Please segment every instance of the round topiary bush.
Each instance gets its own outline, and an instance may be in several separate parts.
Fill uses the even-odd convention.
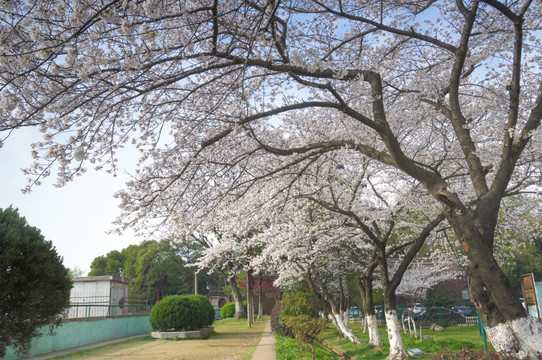
[[[197,317],[202,320],[201,327],[209,326],[213,324],[215,317],[215,311],[208,298],[202,295],[185,295],[192,301],[198,304],[197,309]]]
[[[214,310],[208,299],[204,296],[200,295],[172,295],[164,298],[154,306],[151,312],[149,320],[151,327],[154,331],[189,331],[212,325],[214,318]]]
[[[235,314],[235,303],[233,302],[227,302],[221,309],[221,317],[224,318],[233,318]],[[247,309],[247,302],[243,300],[243,305],[246,312]]]

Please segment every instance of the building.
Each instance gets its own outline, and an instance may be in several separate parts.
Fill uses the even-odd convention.
[[[131,281],[123,277],[117,276],[92,276],[88,277],[76,277],[72,279],[73,283],[73,287],[70,294],[70,307],[63,315],[67,318],[98,317],[127,315],[128,311],[127,307],[128,287]]]
[[[258,310],[259,298],[260,289],[261,289],[262,299],[263,314],[270,314],[276,302],[280,301],[282,297],[282,293],[280,288],[275,286],[274,282],[279,276],[253,276],[253,289],[255,309],[256,314]],[[247,288],[247,283],[246,279],[241,279],[237,278],[237,282],[243,294],[243,300],[246,300]]]
[[[207,288],[208,289],[208,293],[207,295],[211,304],[216,309],[214,310],[218,310],[220,309],[228,302],[232,301],[230,295],[226,294],[222,287],[210,284],[209,284]]]

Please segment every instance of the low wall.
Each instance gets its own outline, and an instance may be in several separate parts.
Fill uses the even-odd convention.
[[[136,316],[86,319],[73,319],[65,320],[55,331],[55,336],[50,336],[46,335],[36,338],[31,341],[31,346],[30,351],[25,357],[33,356],[46,353],[98,342],[135,335],[148,333],[149,335],[152,330],[149,323],[149,315],[145,316]],[[1,360],[10,360],[19,359],[13,348],[7,348],[6,356]],[[45,334],[49,331],[47,327],[41,331]]]

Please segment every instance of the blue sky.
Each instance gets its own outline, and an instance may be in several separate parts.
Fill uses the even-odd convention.
[[[93,259],[112,250],[119,250],[131,244],[136,244],[143,240],[128,232],[122,236],[105,233],[113,228],[112,222],[120,212],[118,199],[113,198],[113,194],[122,188],[126,179],[121,170],[118,178],[104,172],[97,172],[89,169],[87,173],[71,182],[63,188],[57,188],[53,186],[56,180],[53,175],[46,179],[41,186],[35,187],[31,193],[25,195],[20,191],[26,184],[26,177],[20,170],[31,165],[30,146],[32,139],[39,139],[36,129],[20,129],[11,135],[0,149],[0,208],[6,208],[11,205],[19,209],[19,214],[25,217],[30,225],[39,228],[46,239],[52,241],[57,251],[64,259],[64,266],[71,268],[80,267],[87,274]],[[121,162],[119,168],[124,169]]]

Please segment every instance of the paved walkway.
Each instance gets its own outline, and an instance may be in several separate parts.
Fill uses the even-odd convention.
[[[275,351],[275,339],[271,329],[270,320],[266,326],[263,333],[259,344],[257,347],[252,359],[255,360],[276,360]]]

